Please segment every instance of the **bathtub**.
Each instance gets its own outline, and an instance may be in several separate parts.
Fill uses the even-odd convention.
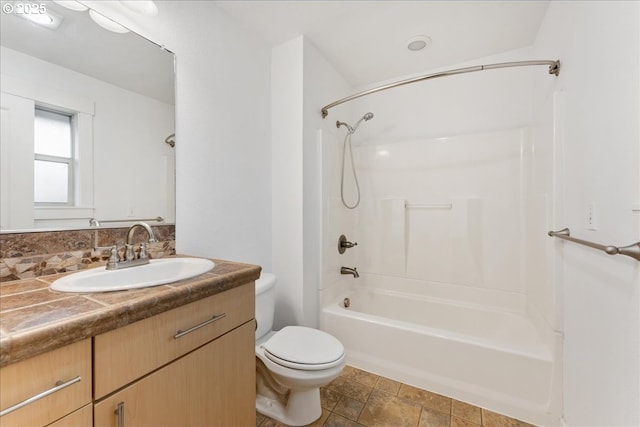
[[[544,342],[533,322],[520,313],[495,307],[487,307],[461,300],[456,301],[369,287],[360,282],[358,286],[343,292],[321,309],[321,328],[341,340],[346,349],[348,364],[395,380],[454,398],[540,425],[558,425],[560,402],[554,402],[554,396],[559,400],[558,375],[554,367],[554,346]]]

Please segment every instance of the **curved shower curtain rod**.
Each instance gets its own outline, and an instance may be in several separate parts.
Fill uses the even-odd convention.
[[[422,81],[434,78],[473,72],[493,69],[526,66],[549,65],[549,74],[559,75],[560,67],[560,60],[530,60],[528,61],[506,62],[475,66],[444,71],[412,78],[384,85],[360,92],[341,99],[322,107],[321,111],[323,119],[327,117],[329,109],[346,102],[374,93],[388,89],[408,84]]]

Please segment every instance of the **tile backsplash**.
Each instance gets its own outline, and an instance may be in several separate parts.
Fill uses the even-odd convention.
[[[122,246],[125,240],[128,227],[118,228],[86,229],[82,230],[33,232],[25,233],[6,233],[0,234],[0,282],[5,282],[79,270],[98,266],[105,265],[110,254],[110,247],[115,244]],[[152,226],[158,242],[148,244],[148,250],[150,258],[159,258],[175,254],[175,225]],[[146,233],[138,230],[134,236],[134,244],[147,240]]]

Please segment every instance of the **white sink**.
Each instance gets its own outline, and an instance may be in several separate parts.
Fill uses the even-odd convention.
[[[168,258],[151,260],[149,264],[117,270],[107,270],[103,267],[95,268],[68,275],[53,282],[51,286],[52,290],[64,292],[103,292],[142,288],[160,285],[194,277],[212,269],[216,265],[211,260],[200,258]]]

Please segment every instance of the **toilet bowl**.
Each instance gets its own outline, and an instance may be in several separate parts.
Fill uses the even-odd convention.
[[[345,364],[345,354],[343,345],[334,337],[320,330],[299,326],[288,326],[278,331],[272,330],[275,301],[275,275],[263,272],[256,284],[256,367],[257,371],[256,400],[256,409],[260,413],[290,426],[297,426],[309,424],[321,416],[320,388],[339,376]]]

